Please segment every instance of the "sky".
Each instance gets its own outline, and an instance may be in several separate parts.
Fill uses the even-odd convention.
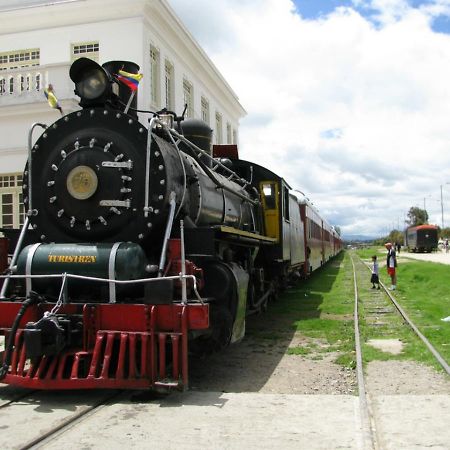
[[[330,223],[339,226],[343,235],[385,236],[393,229],[403,229],[410,207],[426,208],[432,223],[442,226],[442,206],[444,211],[444,226],[450,226],[450,0],[216,0],[168,0],[171,6],[235,91],[247,113],[239,127],[239,157],[266,166],[285,178],[292,188],[302,191]]]

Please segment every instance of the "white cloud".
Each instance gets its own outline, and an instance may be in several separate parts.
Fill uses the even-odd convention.
[[[346,233],[381,234],[393,223],[402,225],[406,211],[412,206],[423,206],[423,197],[432,195],[427,207],[432,221],[441,225],[439,186],[450,179],[450,36],[431,31],[430,18],[450,9],[450,2],[442,0],[414,9],[404,0],[378,0],[353,2],[375,9],[376,23],[351,8],[337,8],[334,13],[316,20],[304,20],[297,14],[291,0],[224,0],[220,2],[171,0],[171,4],[236,92],[248,113],[240,128],[240,155],[245,159],[256,161],[285,177],[291,186],[305,192],[324,215]],[[444,207],[448,201],[446,223],[450,224],[450,187],[444,188]]]

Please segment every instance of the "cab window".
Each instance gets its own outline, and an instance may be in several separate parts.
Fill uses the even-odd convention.
[[[262,190],[264,197],[265,205],[266,209],[275,209],[276,207],[276,194],[275,185],[270,183],[263,183],[262,186]]]

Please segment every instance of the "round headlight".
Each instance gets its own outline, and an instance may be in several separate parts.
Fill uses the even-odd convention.
[[[80,80],[76,84],[76,88],[80,97],[88,100],[92,100],[101,97],[104,93],[108,85],[108,81],[104,71],[95,68],[85,72]]]

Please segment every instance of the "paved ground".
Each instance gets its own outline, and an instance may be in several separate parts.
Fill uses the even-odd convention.
[[[448,253],[439,251],[431,253],[415,253],[401,252],[397,255],[399,259],[409,258],[418,260],[435,262],[445,264],[450,264],[450,252]]]
[[[116,449],[160,449],[164,450],[205,449],[265,449],[328,450],[332,449],[365,450],[361,439],[358,397],[345,395],[298,395],[249,393],[195,392],[191,391],[184,394],[175,394],[160,400],[133,399],[130,393],[126,393],[92,415],[84,418],[50,442],[45,442],[36,448],[73,450]],[[448,450],[450,439],[450,395],[385,395],[372,398],[371,405],[377,417],[376,428],[381,450],[420,449]],[[91,404],[99,392],[43,393],[26,398],[13,406],[4,409],[0,417],[0,428],[2,432],[2,450],[24,448],[36,436],[43,433],[83,406]],[[5,387],[0,387],[1,394]]]

